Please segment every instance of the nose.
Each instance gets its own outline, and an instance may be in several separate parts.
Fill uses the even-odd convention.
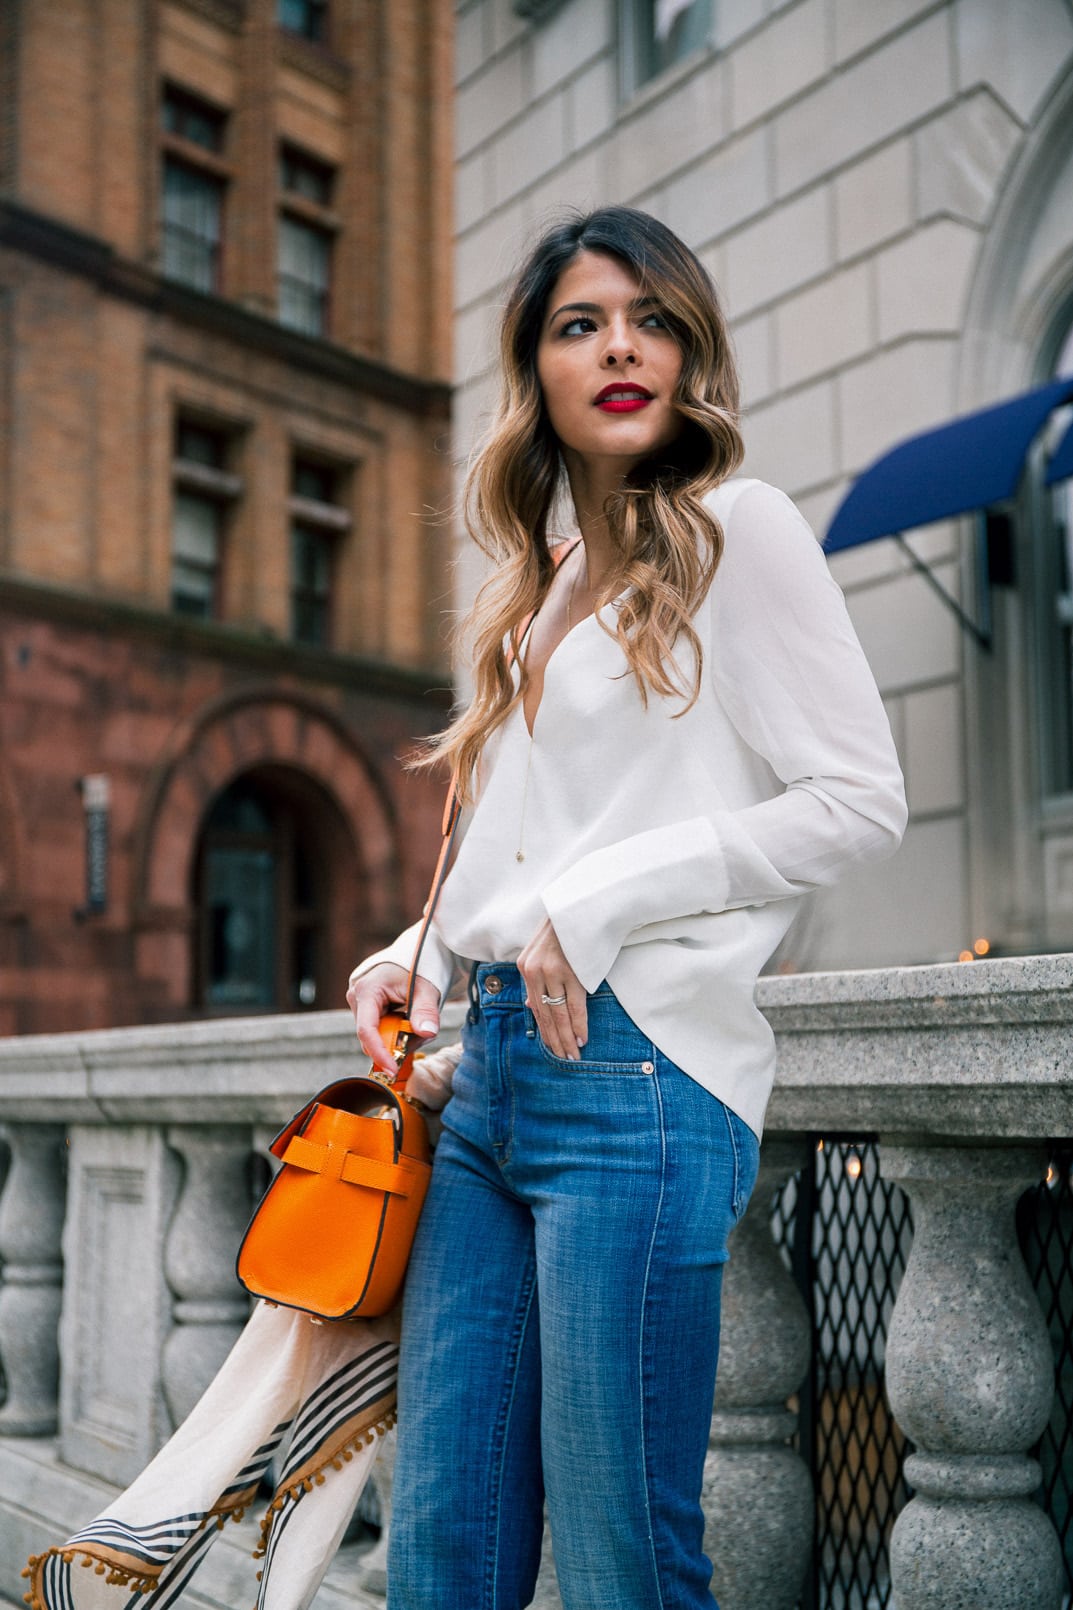
[[[627,319],[612,321],[608,327],[601,359],[602,366],[606,368],[614,368],[621,365],[634,364],[638,362],[637,348],[632,327]]]

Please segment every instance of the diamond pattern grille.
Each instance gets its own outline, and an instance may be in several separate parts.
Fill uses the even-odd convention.
[[[774,1198],[773,1232],[800,1285],[813,1321],[811,1374],[801,1393],[800,1446],[810,1464],[816,1496],[816,1520],[811,1574],[799,1610],[881,1610],[891,1598],[886,1554],[894,1519],[908,1497],[901,1470],[908,1445],[889,1414],[883,1383],[886,1332],[911,1242],[912,1223],[908,1200],[899,1188],[880,1179],[876,1143],[822,1138],[814,1143],[810,1167]],[[808,1223],[812,1234],[799,1238],[798,1225]]]
[[[884,1386],[885,1337],[912,1240],[911,1206],[903,1191],[880,1178],[878,1147],[873,1139],[816,1138],[808,1167],[776,1194],[772,1204],[772,1233],[804,1296],[813,1324],[811,1373],[801,1389],[799,1446],[810,1466],[816,1499],[813,1560],[798,1610],[884,1610],[892,1603],[887,1553],[895,1518],[911,1495],[901,1471],[910,1446],[891,1417]],[[1050,1424],[1036,1453],[1045,1473],[1040,1497],[1062,1540],[1069,1574],[1073,1580],[1073,1141],[1054,1145],[1048,1183],[1026,1194],[1018,1208],[1018,1226],[1026,1262],[1050,1328],[1057,1363],[1056,1398]]]
[[[1053,1522],[1063,1549],[1067,1581],[1073,1581],[1073,1142],[1059,1142],[1053,1146],[1046,1182],[1023,1196],[1017,1208],[1018,1232],[1028,1271],[1038,1294],[1054,1347],[1056,1363],[1056,1392],[1049,1425],[1034,1453],[1044,1471],[1040,1500]]]

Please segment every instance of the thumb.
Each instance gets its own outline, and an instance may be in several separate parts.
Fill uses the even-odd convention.
[[[415,985],[413,1005],[410,1019],[416,1031],[424,1037],[431,1037],[439,1031],[439,995],[432,983],[418,976]]]

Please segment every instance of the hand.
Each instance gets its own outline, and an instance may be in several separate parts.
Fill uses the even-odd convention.
[[[551,1054],[570,1060],[579,1060],[579,1049],[587,1040],[587,994],[567,960],[550,921],[546,919],[520,954],[517,963],[527,988],[527,1004],[533,1012],[541,1038]],[[554,998],[566,995],[566,1003],[555,1006],[542,1002],[544,995]]]
[[[409,976],[408,970],[398,965],[385,962],[350,980],[346,998],[354,1013],[357,1038],[376,1069],[393,1075],[398,1069],[379,1033],[379,1019],[393,1009],[399,1010],[406,998]],[[436,1035],[439,1027],[439,997],[435,987],[419,975],[416,980],[411,1020],[416,1031],[424,1038]]]

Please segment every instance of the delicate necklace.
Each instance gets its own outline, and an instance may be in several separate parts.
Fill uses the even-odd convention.
[[[533,752],[533,737],[530,733],[520,815],[518,839],[518,844],[515,854],[516,861],[520,863],[525,861],[524,838],[528,795]]]

